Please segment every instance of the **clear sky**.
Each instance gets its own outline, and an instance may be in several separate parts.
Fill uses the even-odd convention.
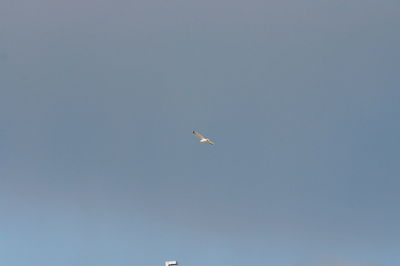
[[[249,265],[294,266],[384,266],[400,265],[400,7],[399,0],[246,0],[116,0],[112,1],[98,0],[0,0],[0,266],[163,266],[164,260],[178,260],[182,266],[230,266]],[[214,146],[199,143],[191,133],[194,128],[216,142]]]

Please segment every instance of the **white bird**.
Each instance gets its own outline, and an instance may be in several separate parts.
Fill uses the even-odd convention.
[[[203,136],[198,132],[193,130],[192,132],[195,136],[199,138],[201,143],[204,143],[205,142],[212,145],[214,144],[210,139],[206,138]]]

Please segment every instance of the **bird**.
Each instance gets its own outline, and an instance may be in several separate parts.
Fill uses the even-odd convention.
[[[201,143],[207,143],[212,145],[215,143],[210,140],[211,139],[206,138],[203,136],[198,132],[194,130],[192,132],[195,136],[199,138]]]

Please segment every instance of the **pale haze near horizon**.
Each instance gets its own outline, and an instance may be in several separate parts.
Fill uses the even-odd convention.
[[[2,0],[0,7],[0,264],[11,266],[97,266],[120,265],[162,266],[165,260],[178,260],[182,266],[231,266],[248,264],[289,266],[388,266],[400,264],[399,136],[400,2],[387,0],[379,1],[255,1],[121,1],[16,1]],[[190,133],[196,129],[216,142],[214,146],[202,144]]]

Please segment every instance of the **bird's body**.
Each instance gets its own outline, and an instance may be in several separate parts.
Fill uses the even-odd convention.
[[[210,139],[206,138],[203,136],[198,132],[193,130],[192,132],[195,136],[199,138],[201,143],[207,143],[212,145],[214,144]]]

